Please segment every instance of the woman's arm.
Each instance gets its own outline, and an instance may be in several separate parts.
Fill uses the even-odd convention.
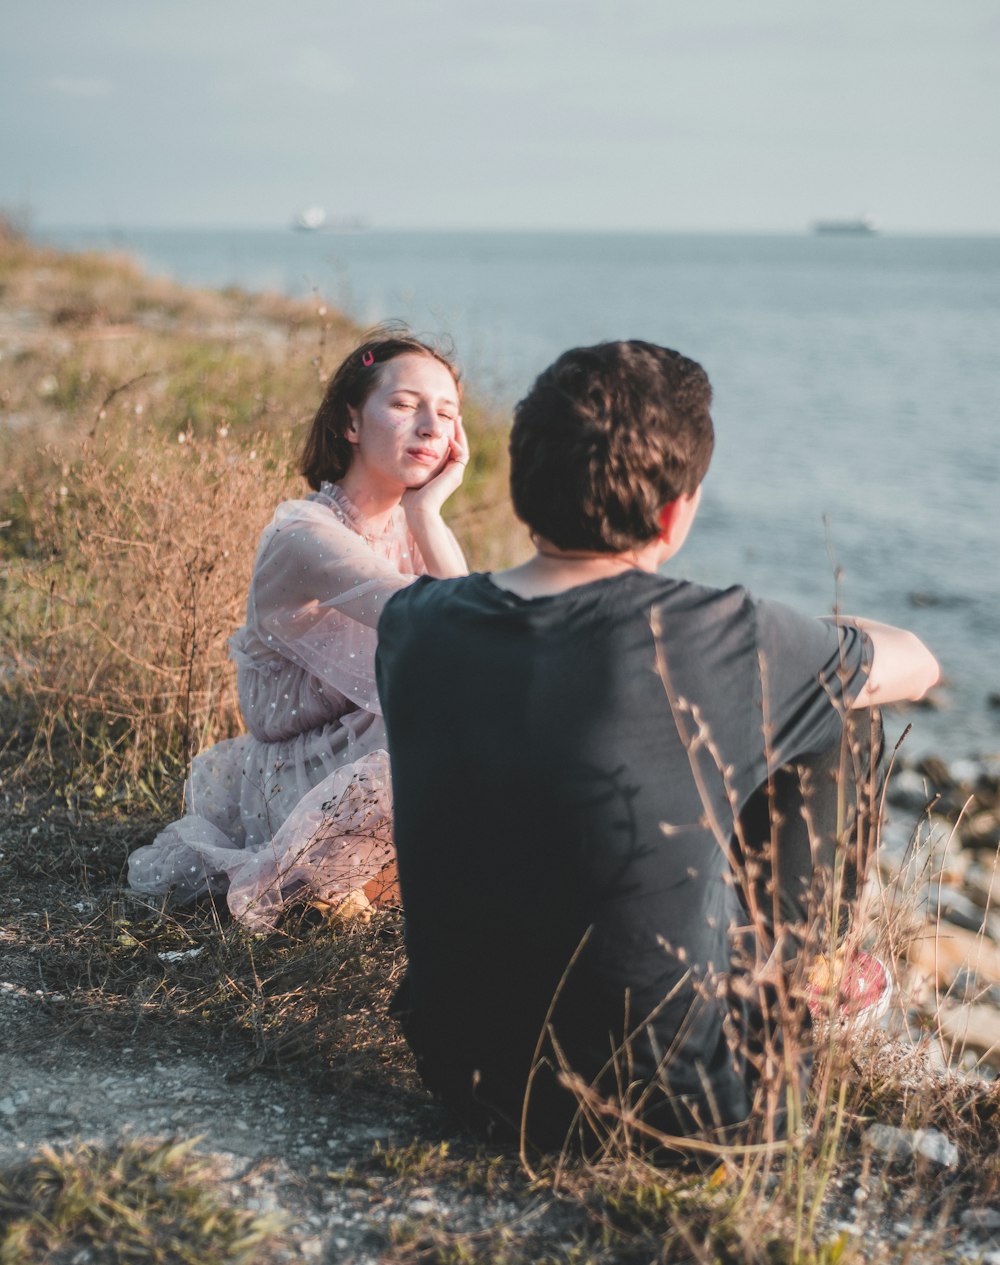
[[[448,578],[468,575],[468,566],[462,550],[453,534],[441,517],[440,513],[416,507],[406,510],[407,523],[423,558],[429,574],[437,578]]]
[[[856,709],[904,701],[917,701],[940,680],[940,667],[935,657],[919,638],[909,631],[875,621],[851,616],[837,619],[836,623],[855,625],[868,636],[872,644],[872,662],[867,681],[851,706]]]

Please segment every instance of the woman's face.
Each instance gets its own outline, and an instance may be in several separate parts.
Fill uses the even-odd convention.
[[[401,490],[424,485],[444,465],[460,411],[458,387],[449,370],[433,357],[410,352],[387,361],[380,369],[376,386],[359,409],[349,408],[350,422],[344,434],[353,447],[350,475],[352,483],[361,480],[388,491],[390,484]]]

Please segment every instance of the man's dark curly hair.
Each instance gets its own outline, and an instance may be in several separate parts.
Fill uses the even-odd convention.
[[[682,495],[692,495],[705,477],[714,445],[714,432],[709,410],[713,392],[703,367],[673,350],[634,339],[569,350],[539,376],[530,391],[516,406],[510,440],[511,492],[515,512],[534,534],[562,548],[616,553],[650,542],[661,532],[659,517],[664,505]]]

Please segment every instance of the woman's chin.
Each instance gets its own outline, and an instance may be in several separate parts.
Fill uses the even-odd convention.
[[[407,489],[414,490],[422,488],[442,471],[447,463],[447,458],[433,468],[419,467],[407,472]]]

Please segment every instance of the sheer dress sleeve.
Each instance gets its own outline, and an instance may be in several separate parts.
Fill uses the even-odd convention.
[[[426,569],[405,530],[374,545],[345,524],[321,504],[301,500],[284,504],[261,540],[248,597],[247,627],[271,651],[296,664],[367,711],[379,711],[374,669],[377,623],[385,601]]]

